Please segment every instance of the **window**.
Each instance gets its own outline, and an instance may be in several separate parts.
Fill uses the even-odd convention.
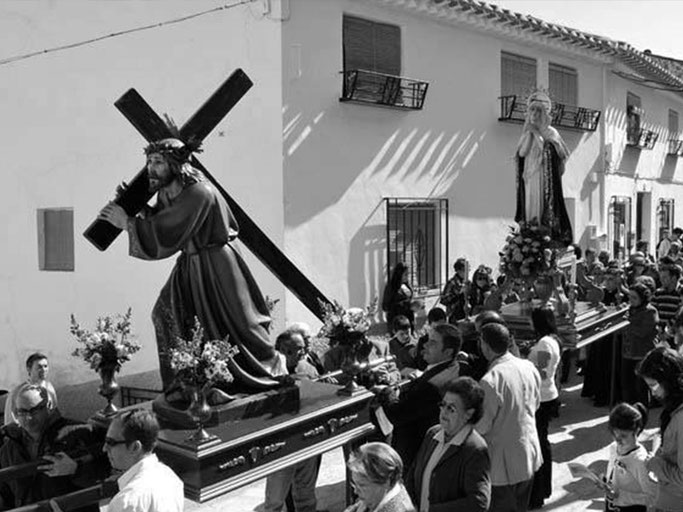
[[[640,97],[629,92],[627,95],[627,142],[630,144],[637,145],[640,139],[642,115],[641,101]]]
[[[678,112],[670,109],[668,113],[668,123],[669,137],[674,140],[678,139],[679,131],[679,119]]]
[[[624,261],[628,254],[630,254],[633,243],[633,234],[631,231],[631,197],[623,197],[613,196],[610,201],[609,212],[610,221],[609,224],[609,237],[611,244],[611,248],[612,258]]]
[[[525,57],[505,52],[501,52],[501,96],[518,95],[516,96],[525,97],[536,88],[537,80],[537,64],[535,59]]]
[[[554,101],[561,104],[574,106],[578,105],[578,75],[575,69],[552,63],[549,63],[549,91]]]
[[[344,71],[353,70],[364,70],[398,76],[401,74],[401,32],[399,26],[376,22],[344,14],[343,21],[343,51]]]
[[[658,230],[658,240],[662,239],[663,230],[667,230],[671,233],[674,226],[674,199],[665,199],[663,198],[659,200],[658,213],[658,219],[659,223]]]
[[[38,246],[39,254],[39,269],[47,271],[73,271],[75,267],[74,258],[74,240],[73,209],[68,208],[37,209]]]
[[[409,267],[410,285],[417,291],[436,288],[440,290],[448,271],[447,249],[448,245],[448,199],[414,199],[386,198],[387,216],[388,268],[389,273],[400,260]]]

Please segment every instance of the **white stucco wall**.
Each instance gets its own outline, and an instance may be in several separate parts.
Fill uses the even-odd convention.
[[[45,350],[53,365],[52,379],[59,385],[94,378],[92,371],[69,354],[75,346],[68,332],[69,314],[73,312],[82,323],[91,325],[97,316],[133,308],[134,330],[145,347],[122,371],[128,373],[158,367],[150,311],[175,259],[162,262],[144,262],[127,257],[127,240],[121,236],[107,252],[98,252],[81,235],[122,179],[129,179],[144,165],[143,140],[112,104],[129,88],[134,86],[158,113],[169,113],[180,126],[236,67],[243,67],[256,85],[206,140],[202,162],[276,243],[282,244],[281,118],[280,23],[263,14],[262,1],[247,5],[220,11],[184,22],[120,36],[66,51],[46,54],[0,67],[0,138],[3,148],[3,185],[0,189],[0,217],[5,243],[0,266],[0,387],[11,385],[23,376],[23,361],[31,350]],[[0,59],[177,18],[226,4],[221,1],[100,2],[4,1],[0,6]],[[75,220],[75,272],[42,272],[38,270],[36,208],[73,207]],[[282,286],[249,255],[248,259],[265,294],[282,298]]]
[[[398,9],[360,1],[291,0],[291,18],[283,24],[284,170],[286,250],[327,296],[349,305],[363,305],[382,292],[386,277],[386,224],[383,197],[444,197],[449,199],[450,221],[449,263],[464,254],[474,267],[482,262],[497,269],[499,250],[515,213],[513,156],[522,125],[499,123],[500,50],[536,57],[546,76],[538,82],[546,85],[548,61],[572,66],[579,70],[580,105],[599,109],[602,101],[602,70],[600,65],[482,33],[477,33]],[[340,102],[342,58],[342,19],[344,12],[401,26],[402,75],[431,82],[423,111],[409,112]],[[586,225],[598,214],[596,186],[587,182],[590,173],[601,167],[600,133],[562,132],[572,151],[565,177],[565,196],[576,198],[577,239],[582,237]],[[312,318],[291,296],[286,309],[289,319]]]
[[[668,109],[676,110],[683,117],[683,97],[669,92],[657,91],[610,73],[608,77],[607,119],[605,146],[606,167],[608,172],[605,178],[605,200],[603,206],[605,221],[602,233],[608,233],[609,216],[608,212],[610,197],[615,196],[632,197],[633,212],[630,230],[636,232],[636,196],[638,192],[644,192],[650,195],[650,207],[647,213],[650,219],[649,232],[646,228],[643,238],[649,241],[651,249],[656,245],[658,233],[658,210],[659,200],[663,198],[673,198],[675,202],[674,226],[679,226],[683,220],[683,213],[680,207],[683,203],[683,160],[679,157],[667,156],[669,139],[678,136],[668,132]],[[659,133],[659,138],[653,149],[639,149],[626,146],[626,108],[628,91],[640,97],[644,114],[641,121],[641,126]],[[622,68],[618,71],[632,72]]]

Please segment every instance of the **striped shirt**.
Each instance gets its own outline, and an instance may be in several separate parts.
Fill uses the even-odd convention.
[[[657,310],[659,315],[659,325],[665,326],[672,321],[683,303],[683,289],[679,284],[672,292],[662,287],[658,288],[655,292],[651,302]]]

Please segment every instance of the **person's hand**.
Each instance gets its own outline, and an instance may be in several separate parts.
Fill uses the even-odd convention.
[[[51,477],[70,475],[74,474],[76,472],[78,465],[76,461],[63,452],[59,452],[54,455],[44,455],[42,458],[50,463],[38,467],[38,470]]]
[[[109,202],[101,211],[98,217],[99,218],[107,221],[116,227],[123,230],[127,229],[128,216],[123,208],[113,202]]]
[[[118,185],[116,189],[115,196],[115,200],[119,200],[122,196],[128,190],[129,186],[125,181],[123,181]]]

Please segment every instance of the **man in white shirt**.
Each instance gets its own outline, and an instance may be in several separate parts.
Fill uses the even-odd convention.
[[[4,424],[8,425],[19,422],[15,413],[15,400],[20,390],[28,386],[39,386],[45,388],[48,394],[48,405],[50,409],[56,409],[58,405],[56,392],[53,386],[47,379],[49,368],[48,357],[41,353],[37,352],[30,355],[26,361],[26,368],[28,376],[27,380],[14,388],[10,393],[5,403],[4,420]]]
[[[124,473],[118,478],[119,492],[112,498],[107,512],[183,512],[184,501],[183,483],[169,467],[161,463],[153,452],[158,439],[159,425],[153,412],[142,408],[122,412],[113,419],[108,429],[104,444],[103,451],[107,454],[113,470]]]
[[[488,372],[482,377],[480,384],[484,391],[484,413],[475,427],[488,444],[491,461],[491,499],[490,512],[525,512],[528,508],[534,474],[542,464],[542,458],[535,420],[535,414],[540,404],[541,377],[531,362],[515,357],[508,351],[510,336],[508,329],[501,324],[487,324],[482,327],[481,352],[489,362]]]

